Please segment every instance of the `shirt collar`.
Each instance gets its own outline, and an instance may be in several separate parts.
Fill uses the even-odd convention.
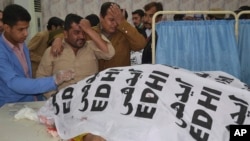
[[[8,41],[5,37],[4,32],[2,34],[3,39],[8,46],[12,49],[15,49],[17,47],[15,45]],[[19,43],[17,48],[19,49],[23,49],[23,43]]]
[[[104,36],[110,40],[112,35],[113,34],[106,33],[103,29],[102,25],[100,23],[99,26],[101,32]]]
[[[147,35],[148,38],[151,34],[152,32],[152,30],[150,29],[146,29],[145,31]]]

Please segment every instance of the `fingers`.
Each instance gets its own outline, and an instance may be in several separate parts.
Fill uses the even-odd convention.
[[[62,75],[64,81],[68,81],[74,78],[75,74],[73,69],[68,70],[64,71],[63,77]]]
[[[63,50],[62,43],[62,39],[61,38],[58,38],[54,39],[54,40],[51,47],[50,53],[51,53],[53,57],[56,57],[60,55]]]
[[[121,13],[121,11],[118,5],[113,3],[114,4],[111,4],[110,8],[113,13]]]
[[[58,54],[57,48],[53,47],[53,44],[52,47],[50,49],[50,53],[53,57],[57,57],[57,52]]]
[[[91,28],[91,26],[90,22],[86,19],[82,19],[80,22],[79,27],[80,25],[80,27],[83,31],[87,31],[86,30]]]
[[[51,53],[53,57],[57,57],[61,55],[62,50],[60,49],[52,49],[51,47]]]
[[[117,4],[111,4],[110,8],[108,9],[108,13],[112,15],[117,23],[119,25],[124,19],[125,21],[125,15],[124,17],[125,13],[124,14],[122,13],[126,11],[124,9],[123,12]]]
[[[59,85],[64,82],[67,81],[68,81],[74,78],[75,74],[74,70],[72,69],[68,69],[70,70],[61,70],[57,72],[54,76],[56,84]]]
[[[58,53],[57,49],[52,49],[51,47],[51,54],[55,57],[57,57],[59,52]]]

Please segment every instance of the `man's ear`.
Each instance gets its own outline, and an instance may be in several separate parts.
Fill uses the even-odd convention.
[[[51,27],[51,31],[58,29],[55,27],[57,26],[52,25]]]
[[[100,21],[104,19],[104,18],[100,13],[99,17]]]
[[[3,28],[5,32],[10,32],[11,27],[9,25],[5,24],[4,23]]]

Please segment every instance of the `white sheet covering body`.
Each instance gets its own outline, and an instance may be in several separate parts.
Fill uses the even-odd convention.
[[[38,115],[47,117],[52,120],[55,124],[59,134],[62,139],[69,139],[83,133],[89,132],[103,136],[108,141],[188,141],[196,140],[211,141],[229,141],[229,125],[236,124],[250,124],[249,112],[250,94],[245,85],[231,75],[221,72],[192,72],[182,69],[155,64],[157,65],[140,65],[128,67],[121,67],[108,69],[87,78],[58,92],[54,97],[49,99],[45,105],[40,109]]]

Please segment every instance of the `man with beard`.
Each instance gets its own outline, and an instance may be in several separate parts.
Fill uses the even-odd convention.
[[[152,19],[154,14],[159,11],[163,11],[163,8],[162,3],[158,2],[150,2],[144,6],[145,15],[144,16],[144,26],[146,29],[147,39],[148,41],[146,46],[143,51],[142,58],[142,64],[151,64],[152,62],[152,50],[151,46],[152,42]],[[162,14],[161,14],[157,16],[155,20],[156,23],[162,20]],[[156,36],[156,42],[157,40],[157,34]]]
[[[75,14],[68,14],[65,19],[64,32],[64,39],[62,45],[64,49],[59,57],[55,57],[51,56],[50,51],[50,47],[46,50],[42,58],[37,71],[36,76],[39,77],[49,76],[62,69],[74,69],[75,73],[75,79],[61,84],[58,89],[60,89],[71,84],[73,84],[86,77],[94,74],[98,72],[98,59],[102,59],[109,60],[114,56],[115,52],[113,47],[109,40],[104,36],[95,32],[92,28],[89,21]],[[48,98],[56,91],[52,91],[44,95]],[[92,40],[86,41],[86,36],[89,36]]]
[[[143,23],[144,11],[142,9],[138,9],[132,12],[132,20],[134,25],[138,31],[139,32],[146,38],[147,38],[147,36],[145,32],[145,29]]]
[[[28,43],[28,47],[30,52],[31,64],[32,68],[32,72],[34,72],[32,77],[35,78],[35,72],[36,72],[42,56],[47,48],[51,45],[47,44],[50,42],[51,35],[55,30],[59,30],[63,31],[63,29],[64,21],[58,17],[56,17],[54,16],[49,19],[47,23],[47,29],[43,31],[41,31],[35,34]]]

